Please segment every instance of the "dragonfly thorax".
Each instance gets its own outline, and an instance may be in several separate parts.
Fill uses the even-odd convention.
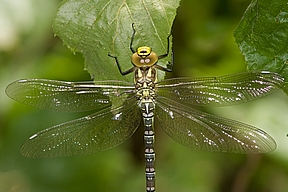
[[[157,80],[157,72],[155,68],[151,67],[147,68],[138,68],[135,72],[134,80],[136,92],[137,92],[136,96],[137,96],[139,101],[149,100],[153,100],[154,102],[155,96],[155,84]]]
[[[154,52],[153,52],[151,47],[144,46],[142,47],[137,48],[136,52],[132,55],[131,60],[134,65],[138,67],[150,67],[157,63],[158,59],[158,55]]]

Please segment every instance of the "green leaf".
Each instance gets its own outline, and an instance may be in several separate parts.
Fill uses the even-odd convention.
[[[288,76],[288,53],[287,49],[288,45],[288,5],[286,0],[252,0],[237,28],[234,34],[237,43],[247,63],[247,70],[267,70],[279,73],[287,80]],[[286,94],[288,91],[285,90]]]
[[[136,31],[135,38],[133,45],[135,49],[139,46],[149,46],[153,48],[153,51],[160,55],[166,52],[167,48],[167,37],[171,31],[172,24],[176,14],[176,10],[179,5],[179,0],[124,0],[120,1],[110,0],[65,0],[62,3],[55,17],[53,25],[54,31],[73,52],[78,52],[82,53],[85,59],[85,67],[95,80],[114,79],[124,79],[117,68],[114,58],[108,57],[108,53],[117,57],[123,71],[125,71],[133,67],[131,63],[131,57],[132,53],[129,47],[131,38],[133,32],[132,23],[134,23]],[[158,62],[161,66],[165,66],[171,58],[170,54],[168,58],[162,59]],[[162,73],[160,79],[164,77],[164,73]]]

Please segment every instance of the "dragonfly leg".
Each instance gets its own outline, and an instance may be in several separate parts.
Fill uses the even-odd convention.
[[[172,59],[171,62],[169,62],[167,66],[170,66],[166,68],[158,65],[156,63],[155,67],[163,71],[170,72],[172,72],[174,64],[173,50],[171,53],[172,58],[171,56]],[[170,32],[170,34],[167,38],[167,49],[166,53],[163,54],[158,56],[158,59],[161,59],[167,57],[169,53],[170,47],[170,38],[172,34]]]
[[[167,38],[167,49],[166,53],[163,54],[158,56],[158,59],[161,59],[167,57],[169,53],[170,47],[170,38],[172,34],[170,33]]]
[[[134,23],[132,23],[132,27],[133,31],[131,38],[130,45],[130,49],[134,54],[136,52],[134,48],[133,49],[133,44],[134,38],[136,31],[134,25]]]
[[[116,63],[120,73],[122,74],[120,75],[126,75],[134,71],[135,71],[136,67],[135,66],[128,70],[123,72],[121,68],[118,60],[116,56],[114,56],[109,53],[108,52],[108,56],[112,58],[114,58],[114,59]]]

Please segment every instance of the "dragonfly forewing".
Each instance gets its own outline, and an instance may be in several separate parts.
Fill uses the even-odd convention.
[[[236,121],[216,116],[199,111],[163,97],[158,97],[155,114],[161,126],[166,133],[177,142],[193,149],[217,152],[224,152],[252,154],[262,153],[272,151],[276,148],[276,144],[273,138],[262,130],[252,126]]]
[[[120,144],[129,138],[136,130],[141,120],[141,114],[137,105],[135,97],[132,97],[124,102],[123,106],[112,109],[108,108],[87,116],[68,122],[57,125],[39,132],[30,137],[21,147],[21,154],[28,157],[35,157],[39,158],[46,157],[73,156],[71,155],[84,155],[93,153],[99,151],[107,150]]]
[[[284,83],[283,77],[276,73],[263,71],[261,72],[248,72],[229,75],[218,77],[189,78],[181,78],[169,79],[159,82],[156,90],[157,94],[166,97],[170,98],[186,105],[211,106],[215,107],[220,106],[224,106],[238,104],[250,101],[267,95],[283,87]]]
[[[6,94],[11,98],[19,102],[42,109],[46,109],[55,111],[70,112],[75,112],[95,110],[99,110],[107,107],[112,105],[111,99],[117,98],[117,101],[122,102],[127,98],[126,94],[130,94],[134,92],[134,87],[132,83],[117,81],[79,82],[70,82],[53,80],[41,79],[22,79],[14,82],[7,86],[6,90]]]

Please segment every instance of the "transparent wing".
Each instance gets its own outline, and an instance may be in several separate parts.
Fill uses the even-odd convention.
[[[177,142],[193,149],[220,152],[243,153],[255,153],[253,154],[268,152],[273,150],[276,148],[276,144],[272,137],[270,136],[262,130],[246,124],[232,120],[215,116],[213,115],[202,112],[175,102],[166,98],[159,97],[161,98],[157,98],[157,102],[155,114],[161,126],[166,133]]]
[[[134,89],[133,84],[119,81],[109,81],[87,82],[69,82],[53,80],[39,79],[22,79],[14,82],[7,86],[6,90],[6,94],[11,98],[19,102],[39,108],[65,112],[76,112],[102,109],[106,107],[111,106],[110,100],[116,97],[118,101],[121,99],[120,96],[125,99],[127,97],[123,97],[123,93],[133,93]]]
[[[186,105],[213,106],[224,106],[238,104],[245,102],[267,95],[280,88],[284,85],[284,80],[282,76],[276,73],[261,71],[263,72],[248,72],[224,76],[218,77],[194,78],[182,78],[168,79],[158,83],[157,90],[157,94],[171,99]]]
[[[22,155],[29,157],[57,157],[62,156],[83,155],[105,150],[117,146],[129,138],[135,131],[139,125],[141,119],[141,115],[136,103],[136,98],[130,98],[123,106],[113,109],[108,108],[85,117],[61,124],[55,126],[44,130],[37,133],[32,136],[22,145],[21,150]]]

